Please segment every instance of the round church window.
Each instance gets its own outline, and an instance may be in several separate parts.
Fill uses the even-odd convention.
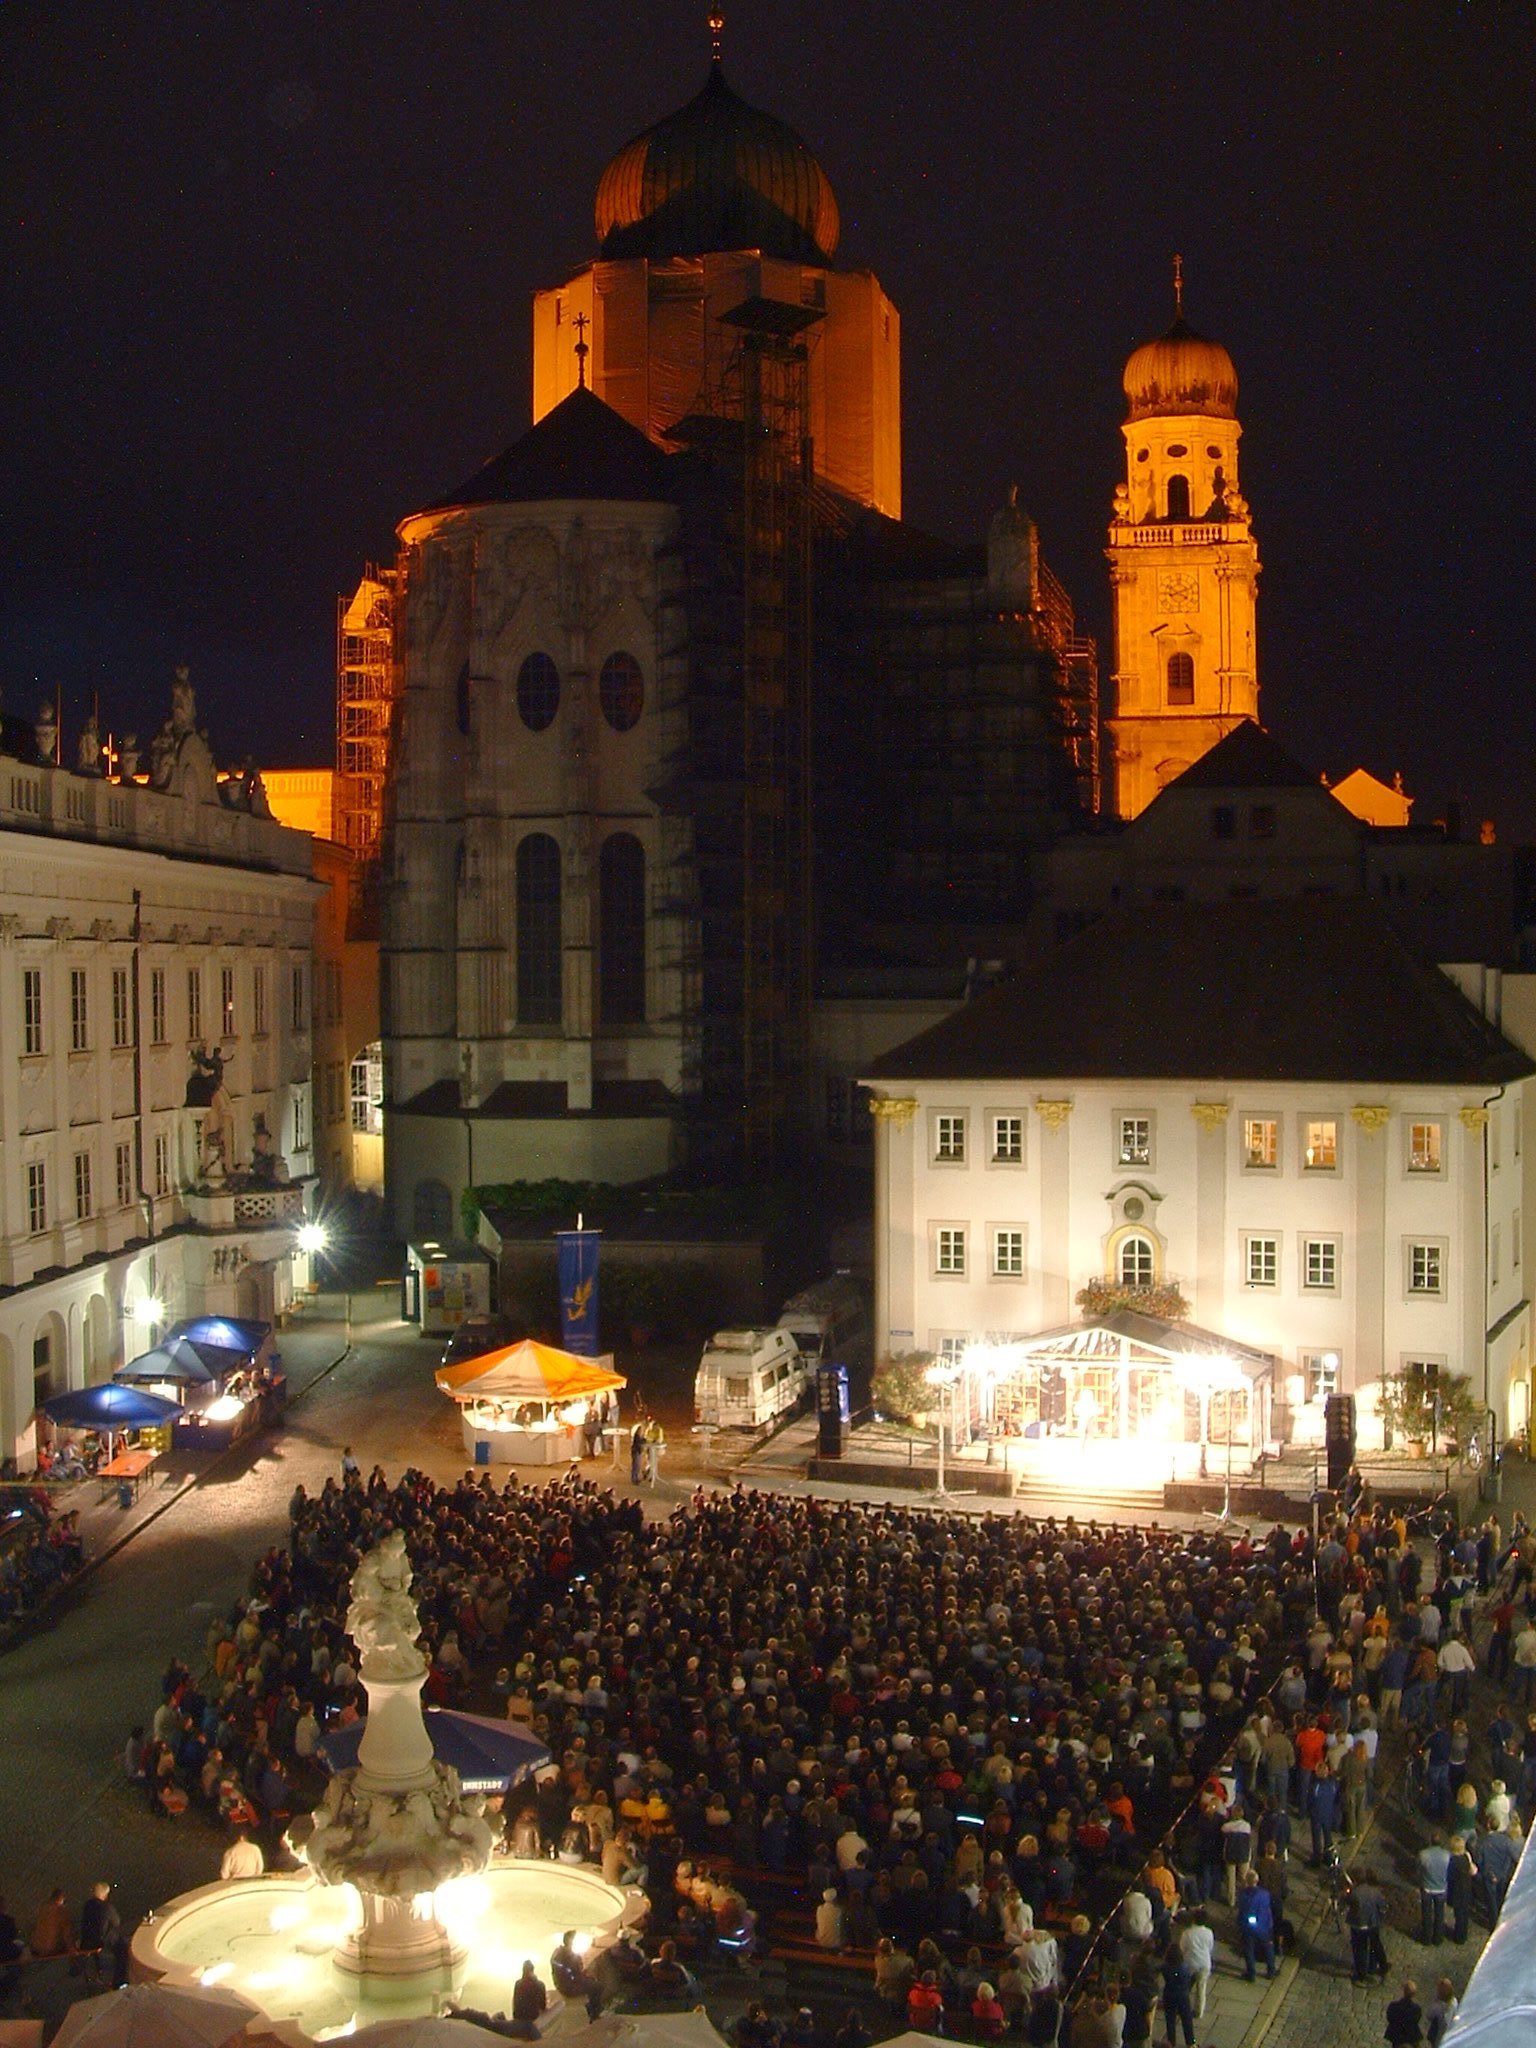
[[[1141,1220],[1144,1214],[1144,1204],[1141,1198],[1133,1195],[1125,1200],[1122,1211],[1129,1222],[1137,1222]]]
[[[1214,461],[1219,461],[1222,457],[1222,451],[1219,446],[1212,444],[1207,446],[1207,454],[1208,458]]]
[[[643,675],[638,661],[628,652],[618,652],[607,657],[600,674],[600,701],[604,716],[615,731],[627,732],[636,725],[642,713],[644,698]]]
[[[1138,450],[1136,459],[1138,463],[1145,463],[1149,458],[1149,449],[1144,447]]]
[[[558,711],[560,692],[559,670],[552,658],[540,651],[526,657],[519,672],[517,684],[517,698],[519,713],[525,725],[534,732],[544,731],[553,723]]]
[[[1188,452],[1185,444],[1169,444],[1166,453],[1173,458],[1183,458]]]

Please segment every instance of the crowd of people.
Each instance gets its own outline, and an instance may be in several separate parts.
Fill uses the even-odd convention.
[[[352,1571],[392,1529],[406,1532],[429,1667],[427,1698],[507,1712],[548,1746],[551,1765],[506,1802],[505,1850],[599,1863],[608,1879],[644,1887],[648,1952],[621,1945],[582,1996],[668,1996],[721,1956],[750,1946],[868,1958],[873,1991],[896,2024],[1082,2048],[1195,2037],[1222,1934],[1251,1977],[1292,1934],[1286,1909],[1293,1826],[1319,1865],[1364,1824],[1383,1737],[1401,1723],[1434,1739],[1463,1716],[1470,1674],[1456,1654],[1477,1589],[1507,1592],[1510,1671],[1519,1665],[1519,1596],[1530,1597],[1530,1538],[1491,1531],[1442,1546],[1432,1588],[1402,1522],[1365,1508],[1314,1543],[1306,1531],[1173,1533],[704,1490],[664,1521],[574,1472],[537,1488],[467,1472],[454,1486],[349,1462],[341,1478],[291,1498],[289,1543],[258,1560],[248,1603],[210,1636],[211,1683],[173,1664],[151,1734],[124,1758],[157,1809],[196,1800],[247,1826],[286,1819],[313,1769],[322,1730],[367,1711],[344,1621]],[[1473,1799],[1477,1837],[1518,1839],[1519,1803],[1501,1789]],[[1508,1778],[1530,1793],[1536,1752],[1508,1726]],[[741,2048],[783,2048],[793,2025],[760,2015]],[[1466,1807],[1468,1749],[1442,1783]]]
[[[22,1513],[8,1526],[4,1543],[0,1548],[0,1627],[20,1621],[44,1605],[55,1591],[78,1573],[84,1561],[84,1544],[76,1509],[55,1514],[47,1488],[30,1488],[23,1499]]]

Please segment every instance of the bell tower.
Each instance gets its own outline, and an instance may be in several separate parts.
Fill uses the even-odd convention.
[[[1164,335],[1137,348],[1125,366],[1127,479],[1115,489],[1108,544],[1114,627],[1113,713],[1110,719],[1116,813],[1132,819],[1169,783],[1244,719],[1258,719],[1255,625],[1258,555],[1248,507],[1238,485],[1237,376],[1226,348],[1192,330],[1183,317],[1182,259],[1174,258],[1175,322]]]

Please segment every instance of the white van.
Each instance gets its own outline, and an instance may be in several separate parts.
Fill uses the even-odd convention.
[[[704,1348],[695,1383],[695,1415],[698,1423],[715,1427],[758,1429],[799,1406],[810,1382],[807,1368],[793,1334],[786,1329],[755,1327],[717,1332]]]
[[[791,1297],[785,1304],[777,1325],[793,1334],[809,1369],[813,1370],[821,1363],[840,1363],[858,1371],[869,1364],[871,1343],[869,1322],[862,1293],[850,1276],[838,1274],[816,1282]]]

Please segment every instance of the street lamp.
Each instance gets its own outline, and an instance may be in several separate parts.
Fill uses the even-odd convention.
[[[949,1415],[949,1396],[960,1368],[950,1363],[935,1363],[928,1368],[925,1374],[926,1381],[940,1391],[940,1418],[938,1436],[938,1467],[935,1499],[946,1500],[951,1497],[947,1489],[945,1467],[946,1431]]]
[[[323,1226],[317,1221],[307,1221],[298,1229],[297,1242],[300,1251],[310,1255],[323,1251],[327,1243],[327,1235]]]

